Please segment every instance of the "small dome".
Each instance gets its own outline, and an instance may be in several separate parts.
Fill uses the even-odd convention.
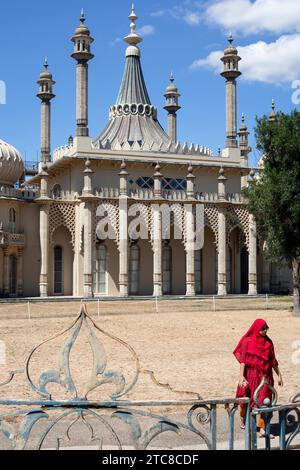
[[[81,11],[80,24],[76,29],[74,33],[74,36],[90,36],[90,31],[85,24],[85,16],[83,10]]]
[[[176,94],[178,93],[178,89],[175,84],[174,81],[174,77],[172,73],[170,77],[170,82],[166,89],[165,93],[168,94],[173,93],[171,94]]]
[[[43,70],[45,71],[41,72],[40,77],[40,79],[47,79],[52,80],[52,76],[51,72],[47,71],[49,70]]]
[[[7,184],[13,186],[20,178],[24,172],[25,169],[22,157],[20,153],[16,148],[0,139],[0,183]]]
[[[225,56],[230,55],[238,55],[238,50],[232,45],[233,41],[233,38],[231,32],[228,39],[228,43],[229,43],[227,48],[225,48],[224,53]]]
[[[75,29],[74,36],[79,36],[83,35],[86,36],[90,36],[90,31],[84,24],[80,24],[76,30]]]
[[[177,93],[178,91],[178,89],[174,83],[170,83],[166,89],[166,93]]]
[[[51,80],[52,80],[52,74],[48,69],[49,65],[48,64],[48,60],[46,56],[45,58],[44,65],[44,69],[40,74],[40,80],[46,80],[44,79]]]

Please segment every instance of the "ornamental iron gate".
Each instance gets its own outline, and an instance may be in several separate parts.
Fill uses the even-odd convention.
[[[240,404],[250,404],[248,399],[205,400],[197,393],[174,390],[169,384],[160,383],[152,371],[143,368],[135,351],[130,345],[100,328],[87,313],[86,307],[82,306],[80,314],[69,328],[34,348],[26,360],[24,369],[11,372],[6,380],[0,384],[0,449],[54,449],[71,448],[107,450],[142,449],[230,449],[241,448],[246,449],[271,448],[271,433],[277,425],[280,449],[297,448],[297,440],[300,436],[300,394],[295,395],[287,405],[277,405],[277,396],[274,388],[272,403],[264,403],[264,407],[251,410],[247,405],[245,430],[241,431],[236,417]],[[158,389],[181,398],[171,400],[141,401],[130,398],[139,386],[143,375]],[[75,367],[72,361],[73,348],[81,333],[85,335],[82,352],[83,357],[89,349],[90,357],[89,363],[91,370],[84,370],[87,377],[78,384],[75,375],[81,365],[81,357],[77,356]],[[30,391],[30,399],[5,399],[13,380],[21,384],[21,376]],[[35,362],[41,348],[50,346],[49,363],[54,361],[54,367],[41,372]],[[126,360],[123,365],[119,355],[115,353],[112,364],[106,350],[107,341],[126,352]],[[256,418],[260,413],[266,424],[266,437],[257,444]],[[52,352],[59,341],[58,357]],[[273,419],[278,413],[278,423],[274,426]],[[166,416],[173,409],[173,414]]]

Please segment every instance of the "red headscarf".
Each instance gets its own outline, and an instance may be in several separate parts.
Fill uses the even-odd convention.
[[[251,366],[256,366],[264,369],[269,366],[273,366],[278,364],[275,355],[273,343],[268,336],[262,336],[258,333],[263,329],[264,326],[268,326],[265,320],[261,319],[256,319],[246,334],[242,337],[233,353],[239,362]]]

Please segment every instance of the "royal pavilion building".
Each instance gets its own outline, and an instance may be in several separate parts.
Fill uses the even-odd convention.
[[[226,146],[215,155],[208,147],[177,142],[177,113],[180,109],[180,94],[172,76],[165,91],[166,129],[158,122],[156,107],[151,103],[142,71],[140,44],[143,40],[136,32],[136,14],[133,6],[130,16],[130,32],[124,39],[127,44],[125,68],[117,98],[110,108],[107,126],[95,137],[89,136],[88,119],[88,63],[93,59],[92,46],[93,40],[82,13],[79,26],[73,36],[73,58],[76,64],[76,136],[51,153],[51,102],[54,97],[55,83],[46,61],[38,82],[39,88],[37,95],[41,102],[41,148],[39,169],[29,177],[20,152],[0,139],[0,297],[47,297],[51,296],[98,297],[109,296],[114,297],[178,295],[182,296],[272,293],[292,291],[292,278],[290,270],[266,260],[264,242],[257,238],[255,220],[247,209],[241,190],[255,173],[247,166],[250,150],[244,116],[238,130],[236,91],[240,57],[231,37],[221,59],[224,65],[222,75],[226,84]],[[202,244],[191,244],[191,234],[203,231]]]

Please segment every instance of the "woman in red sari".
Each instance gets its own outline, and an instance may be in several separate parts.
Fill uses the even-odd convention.
[[[268,326],[265,320],[261,319],[256,319],[246,334],[242,337],[233,353],[240,364],[240,373],[239,384],[237,392],[237,396],[241,397],[240,391],[245,386],[245,392],[244,396],[250,398],[250,408],[257,407],[253,399],[255,391],[261,383],[263,376],[265,376],[270,385],[274,386],[273,372],[273,368],[278,376],[278,385],[283,387],[283,382],[276,357],[272,340],[267,335]],[[258,397],[258,402],[261,406],[266,398],[272,399],[272,392],[265,384],[260,391]],[[260,436],[264,436],[265,430],[264,421],[260,418],[258,424],[260,428]],[[244,418],[245,414],[245,406],[241,405],[241,428],[245,426]]]

